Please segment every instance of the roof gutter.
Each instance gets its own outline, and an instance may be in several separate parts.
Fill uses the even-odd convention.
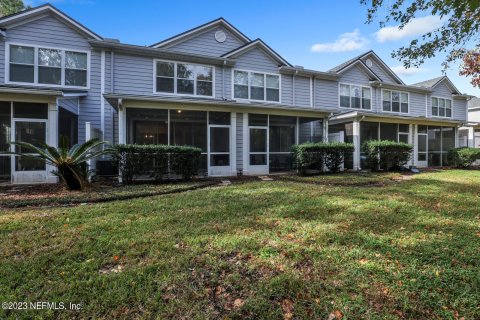
[[[428,88],[412,86],[408,85],[399,85],[386,83],[378,81],[371,81],[369,82],[372,87],[384,88],[388,89],[392,89],[407,90],[422,93],[429,93],[433,92],[433,90]]]
[[[313,77],[317,79],[334,80],[338,80],[340,76],[338,74],[330,72],[323,72],[314,70],[299,68],[284,66],[280,66],[279,70],[281,74],[290,75],[296,75],[300,76]]]
[[[135,45],[125,44],[110,41],[98,40],[89,40],[90,45],[95,48],[115,50],[116,53],[122,53],[145,56],[159,58],[192,62],[197,62],[220,66],[234,66],[236,59],[232,59],[202,55],[190,54],[169,50],[147,47]]]

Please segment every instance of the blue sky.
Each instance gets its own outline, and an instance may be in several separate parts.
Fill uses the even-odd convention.
[[[380,30],[378,23],[365,24],[366,8],[360,4],[360,0],[325,1],[303,0],[292,1],[280,0],[241,0],[153,1],[139,0],[135,1],[117,0],[50,0],[51,3],[102,36],[119,39],[125,43],[149,45],[219,17],[223,17],[252,39],[261,38],[288,61],[295,65],[301,65],[307,68],[324,71],[350,58],[372,49],[409,84],[436,77],[441,75],[441,63],[445,55],[440,54],[428,61],[418,70],[402,70],[400,62],[389,57],[393,50],[407,44],[417,34],[442,23],[438,18],[429,16],[419,20],[401,32],[393,28]],[[458,76],[458,65],[454,65],[446,72],[461,92],[480,96],[480,90],[471,86],[467,78]],[[41,5],[44,1],[26,0],[29,5]]]

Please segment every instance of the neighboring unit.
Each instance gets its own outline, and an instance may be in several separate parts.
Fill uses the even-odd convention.
[[[446,152],[457,145],[458,128],[467,123],[467,95],[462,95],[446,76],[407,86],[372,50],[326,72],[305,69],[291,64],[260,39],[252,40],[221,18],[147,47],[122,43],[117,40],[103,38],[49,4],[1,18],[0,67],[0,151],[9,151],[9,141],[45,142],[56,146],[60,136],[67,136],[72,144],[94,137],[117,143],[194,145],[203,150],[201,173],[216,176],[236,175],[240,170],[244,174],[265,174],[292,169],[290,150],[293,144],[311,141],[346,141],[355,143],[356,152],[348,157],[344,167],[357,170],[362,168],[363,160],[360,145],[368,139],[387,139],[411,143],[415,146],[411,166],[446,166]],[[56,181],[49,168],[43,163],[16,156],[0,155],[0,178],[15,183],[48,182]]]

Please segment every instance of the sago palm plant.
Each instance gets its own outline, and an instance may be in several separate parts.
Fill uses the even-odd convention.
[[[61,139],[59,148],[53,147],[46,144],[42,144],[38,147],[33,144],[19,141],[10,143],[13,145],[19,146],[28,150],[35,154],[29,155],[13,152],[11,153],[25,157],[34,158],[44,160],[48,164],[56,167],[56,173],[66,185],[69,190],[81,190],[84,185],[85,178],[83,166],[87,161],[111,152],[111,149],[99,150],[97,149],[107,142],[96,139],[92,139],[82,144],[77,144],[69,148],[68,138]]]

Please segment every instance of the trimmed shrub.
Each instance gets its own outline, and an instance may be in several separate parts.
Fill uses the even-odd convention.
[[[354,146],[350,143],[335,142],[325,143],[326,142],[314,143],[309,142],[292,146],[292,152],[297,172],[301,175],[305,175],[307,170],[323,171],[325,166],[329,172],[338,172],[344,160],[345,153],[352,152],[354,151]]]
[[[398,170],[409,161],[412,153],[413,147],[412,145],[404,143],[386,140],[372,140],[365,142],[362,146],[362,150],[366,155],[367,167],[374,171],[381,169],[386,170]]]
[[[117,163],[123,183],[130,184],[136,179],[143,177],[155,180],[162,180],[166,174],[174,174],[185,180],[190,180],[197,173],[201,153],[201,149],[195,147],[187,146],[153,145],[144,145],[123,144],[114,146],[113,158]]]
[[[462,147],[458,148],[452,149],[447,153],[447,158],[449,165],[454,166],[460,168],[467,168],[471,166],[473,162],[480,159],[480,149],[476,148],[468,147]]]

